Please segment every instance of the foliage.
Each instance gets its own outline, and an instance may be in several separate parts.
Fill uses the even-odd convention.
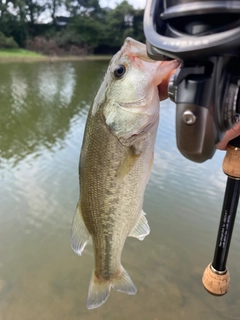
[[[12,37],[6,37],[0,30],[0,48],[18,48],[18,44],[16,42]]]
[[[56,17],[58,9],[64,4],[64,0],[50,0],[52,1],[48,1],[46,6],[50,11],[53,24],[57,23],[56,22]]]
[[[71,23],[70,23],[68,28],[67,31],[68,32],[75,35],[75,39],[80,43],[83,43],[89,46],[96,47],[101,42],[101,38],[104,33],[104,25],[98,17],[94,16],[89,16],[86,14],[81,14],[72,19]]]
[[[115,47],[120,47],[127,36],[133,37],[133,29],[134,11],[133,7],[126,1],[124,1],[118,5],[115,10],[112,10],[106,13],[106,40],[107,44],[110,44]]]
[[[144,11],[143,9],[141,10],[137,10],[134,12],[134,16],[133,33],[133,38],[136,40],[144,43],[145,42],[145,38],[143,30],[143,25]]]
[[[89,14],[90,16],[94,11],[95,13],[101,11],[100,7],[99,2],[98,0],[65,0],[66,9],[67,9],[72,17],[73,17],[80,14],[81,13]]]
[[[123,43],[124,39],[128,36],[140,41],[144,42],[143,23],[143,10],[136,10],[125,0],[120,3],[115,9],[101,8],[98,0],[5,0],[0,2],[0,29],[5,37],[9,39],[11,45],[17,44],[21,47],[26,47],[47,54],[60,54],[72,51],[82,54],[105,51],[107,53],[114,53]],[[57,13],[61,9],[66,12],[65,23],[59,25]],[[48,17],[51,19],[46,23],[40,23],[40,17]],[[10,44],[5,40],[0,40],[6,46]]]
[[[96,10],[91,12],[91,14],[84,12],[76,16],[70,21],[67,32],[75,33],[78,41],[94,48],[103,47],[110,49],[107,51],[114,51],[122,45],[126,37],[132,37],[140,41],[144,41],[144,37],[142,24],[143,14],[143,10],[135,10],[127,1],[123,1],[113,10]]]
[[[26,48],[33,51],[37,52],[41,54],[49,55],[53,56],[57,55],[58,56],[63,56],[68,54],[77,56],[80,55],[85,55],[91,52],[89,47],[85,45],[78,45],[80,44],[74,42],[72,38],[68,38],[69,34],[66,34],[67,37],[62,37],[60,32],[54,39],[48,39],[48,41],[45,37],[39,36],[35,37],[32,39],[27,40],[26,44]]]

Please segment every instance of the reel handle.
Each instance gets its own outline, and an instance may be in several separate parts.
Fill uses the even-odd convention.
[[[203,274],[202,282],[206,290],[213,295],[225,295],[229,289],[230,275],[226,266],[227,258],[231,240],[239,198],[240,188],[240,136],[230,141],[223,163],[223,171],[228,176],[225,193],[218,233],[213,262],[208,265]]]

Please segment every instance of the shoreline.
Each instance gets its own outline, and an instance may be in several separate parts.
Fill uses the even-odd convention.
[[[87,56],[41,56],[37,57],[25,56],[0,56],[0,63],[21,62],[25,62],[29,63],[34,62],[47,62],[51,63],[65,61],[98,61],[96,60],[103,61],[107,61],[111,59],[113,57],[110,55],[91,55]]]

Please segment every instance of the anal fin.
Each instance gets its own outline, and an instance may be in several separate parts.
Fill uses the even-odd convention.
[[[129,236],[134,237],[140,240],[143,240],[150,232],[150,228],[148,224],[148,222],[145,216],[146,214],[142,211],[139,218],[137,222],[131,231],[129,235]]]
[[[73,219],[70,238],[72,250],[79,256],[83,254],[82,253],[90,237],[90,234],[87,229],[84,223],[82,216],[80,202],[79,202]]]

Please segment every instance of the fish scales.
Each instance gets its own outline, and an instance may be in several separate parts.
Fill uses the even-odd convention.
[[[143,240],[150,231],[145,215],[142,209],[144,193],[150,174],[153,158],[153,153],[158,124],[159,112],[159,105],[158,86],[165,77],[179,65],[175,62],[154,62],[146,56],[146,46],[128,37],[122,48],[113,58],[110,63],[103,81],[88,115],[81,152],[79,168],[80,188],[80,196],[72,226],[71,235],[71,248],[80,256],[91,236],[93,243],[95,266],[90,283],[87,299],[87,308],[92,309],[101,306],[108,298],[111,288],[131,295],[135,294],[137,290],[129,275],[121,264],[121,255],[127,237],[131,236]]]
[[[102,121],[97,127],[95,119],[102,118],[98,113],[87,123],[86,131],[89,132],[84,142],[84,146],[93,146],[88,150],[81,151],[85,154],[83,163],[80,161],[80,176],[81,204],[83,219],[87,228],[93,239],[93,243],[95,250],[95,269],[97,274],[104,274],[106,278],[110,279],[114,274],[120,270],[120,258],[122,249],[126,238],[129,234],[136,221],[135,211],[141,213],[142,203],[138,200],[143,198],[144,189],[142,184],[139,184],[139,175],[142,170],[147,169],[145,163],[150,161],[144,161],[143,156],[139,158],[134,168],[124,180],[122,184],[117,185],[117,172],[119,167],[119,163],[122,163],[127,153],[127,149],[119,141],[116,137],[109,139],[109,130]],[[107,236],[106,240],[102,234]],[[130,187],[135,185],[135,188]]]

